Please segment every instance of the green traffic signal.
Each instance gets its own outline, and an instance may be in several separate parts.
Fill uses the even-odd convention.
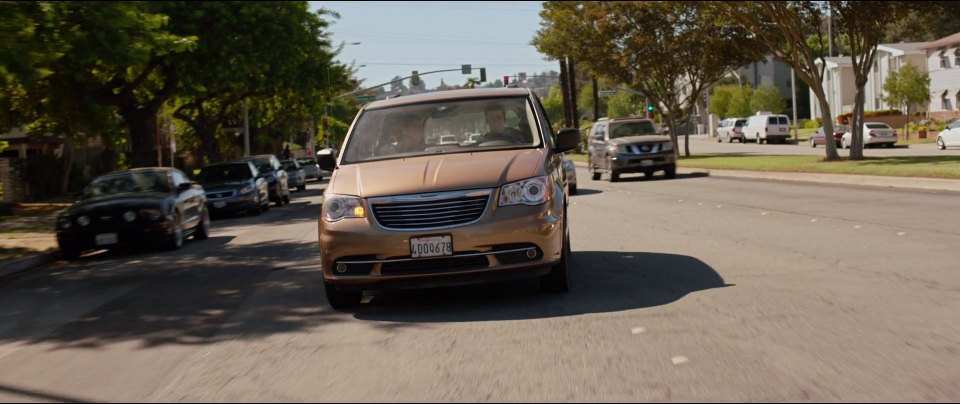
[[[654,106],[649,104],[647,108],[648,112],[653,112],[654,110]]]

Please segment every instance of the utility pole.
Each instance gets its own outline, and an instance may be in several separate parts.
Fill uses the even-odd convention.
[[[791,83],[792,97],[793,115],[794,137],[794,141],[798,140],[798,135],[797,112],[797,95],[795,79],[795,73],[793,68],[791,68]]]

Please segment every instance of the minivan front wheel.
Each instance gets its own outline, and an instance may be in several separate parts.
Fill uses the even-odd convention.
[[[325,290],[329,304],[335,309],[340,309],[357,306],[361,303],[362,297],[362,291],[345,291],[337,290],[335,286],[324,282]]]
[[[549,274],[541,276],[540,281],[540,291],[550,293],[560,293],[570,291],[570,282],[568,266],[568,261],[571,255],[571,251],[569,237],[569,231],[564,223],[563,242],[561,252],[561,258],[557,263],[553,265]],[[565,210],[564,221],[567,221],[566,208]]]

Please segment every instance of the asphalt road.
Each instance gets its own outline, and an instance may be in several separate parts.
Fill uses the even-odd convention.
[[[730,143],[725,140],[721,143],[716,142],[716,138],[708,138],[704,135],[692,135],[690,139],[691,153],[702,154],[733,154],[756,155],[814,155],[825,156],[824,145],[819,145],[815,148],[811,148],[808,142],[804,142],[797,144],[758,144],[753,142],[743,143],[736,141]],[[960,156],[960,148],[949,148],[945,150],[939,150],[934,142],[929,144],[897,145],[893,148],[872,146],[865,149],[863,154],[867,157],[894,156]],[[838,153],[844,157],[849,156],[849,149],[838,149]],[[684,142],[682,136],[680,139],[681,149]]]
[[[560,295],[538,295],[536,281],[371,295],[353,312],[332,311],[326,304],[317,266],[316,229],[320,195],[316,184],[294,198],[294,203],[259,216],[218,220],[210,240],[188,242],[182,251],[99,253],[72,263],[57,263],[17,278],[0,280],[0,401],[790,401],[960,401],[960,272],[958,194],[891,190],[685,176],[670,180],[626,176],[620,183],[594,182],[579,168],[580,194],[570,198],[573,291]]]

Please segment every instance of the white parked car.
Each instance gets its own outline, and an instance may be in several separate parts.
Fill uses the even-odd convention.
[[[897,141],[897,134],[895,130],[885,123],[879,122],[866,122],[863,129],[864,147],[872,145],[882,145],[888,147],[893,147]],[[852,145],[852,131],[846,131],[841,138],[841,148],[849,149]]]
[[[454,144],[458,144],[459,143],[455,135],[444,135],[440,137],[439,142],[440,145]]]
[[[939,133],[937,140],[937,145],[940,150],[944,150],[948,147],[960,147],[960,119],[952,123],[945,129]]]
[[[736,139],[742,143],[744,142],[744,138],[742,129],[746,125],[748,120],[745,118],[729,118],[722,121],[717,129],[717,142],[722,142],[725,138],[729,143]]]

